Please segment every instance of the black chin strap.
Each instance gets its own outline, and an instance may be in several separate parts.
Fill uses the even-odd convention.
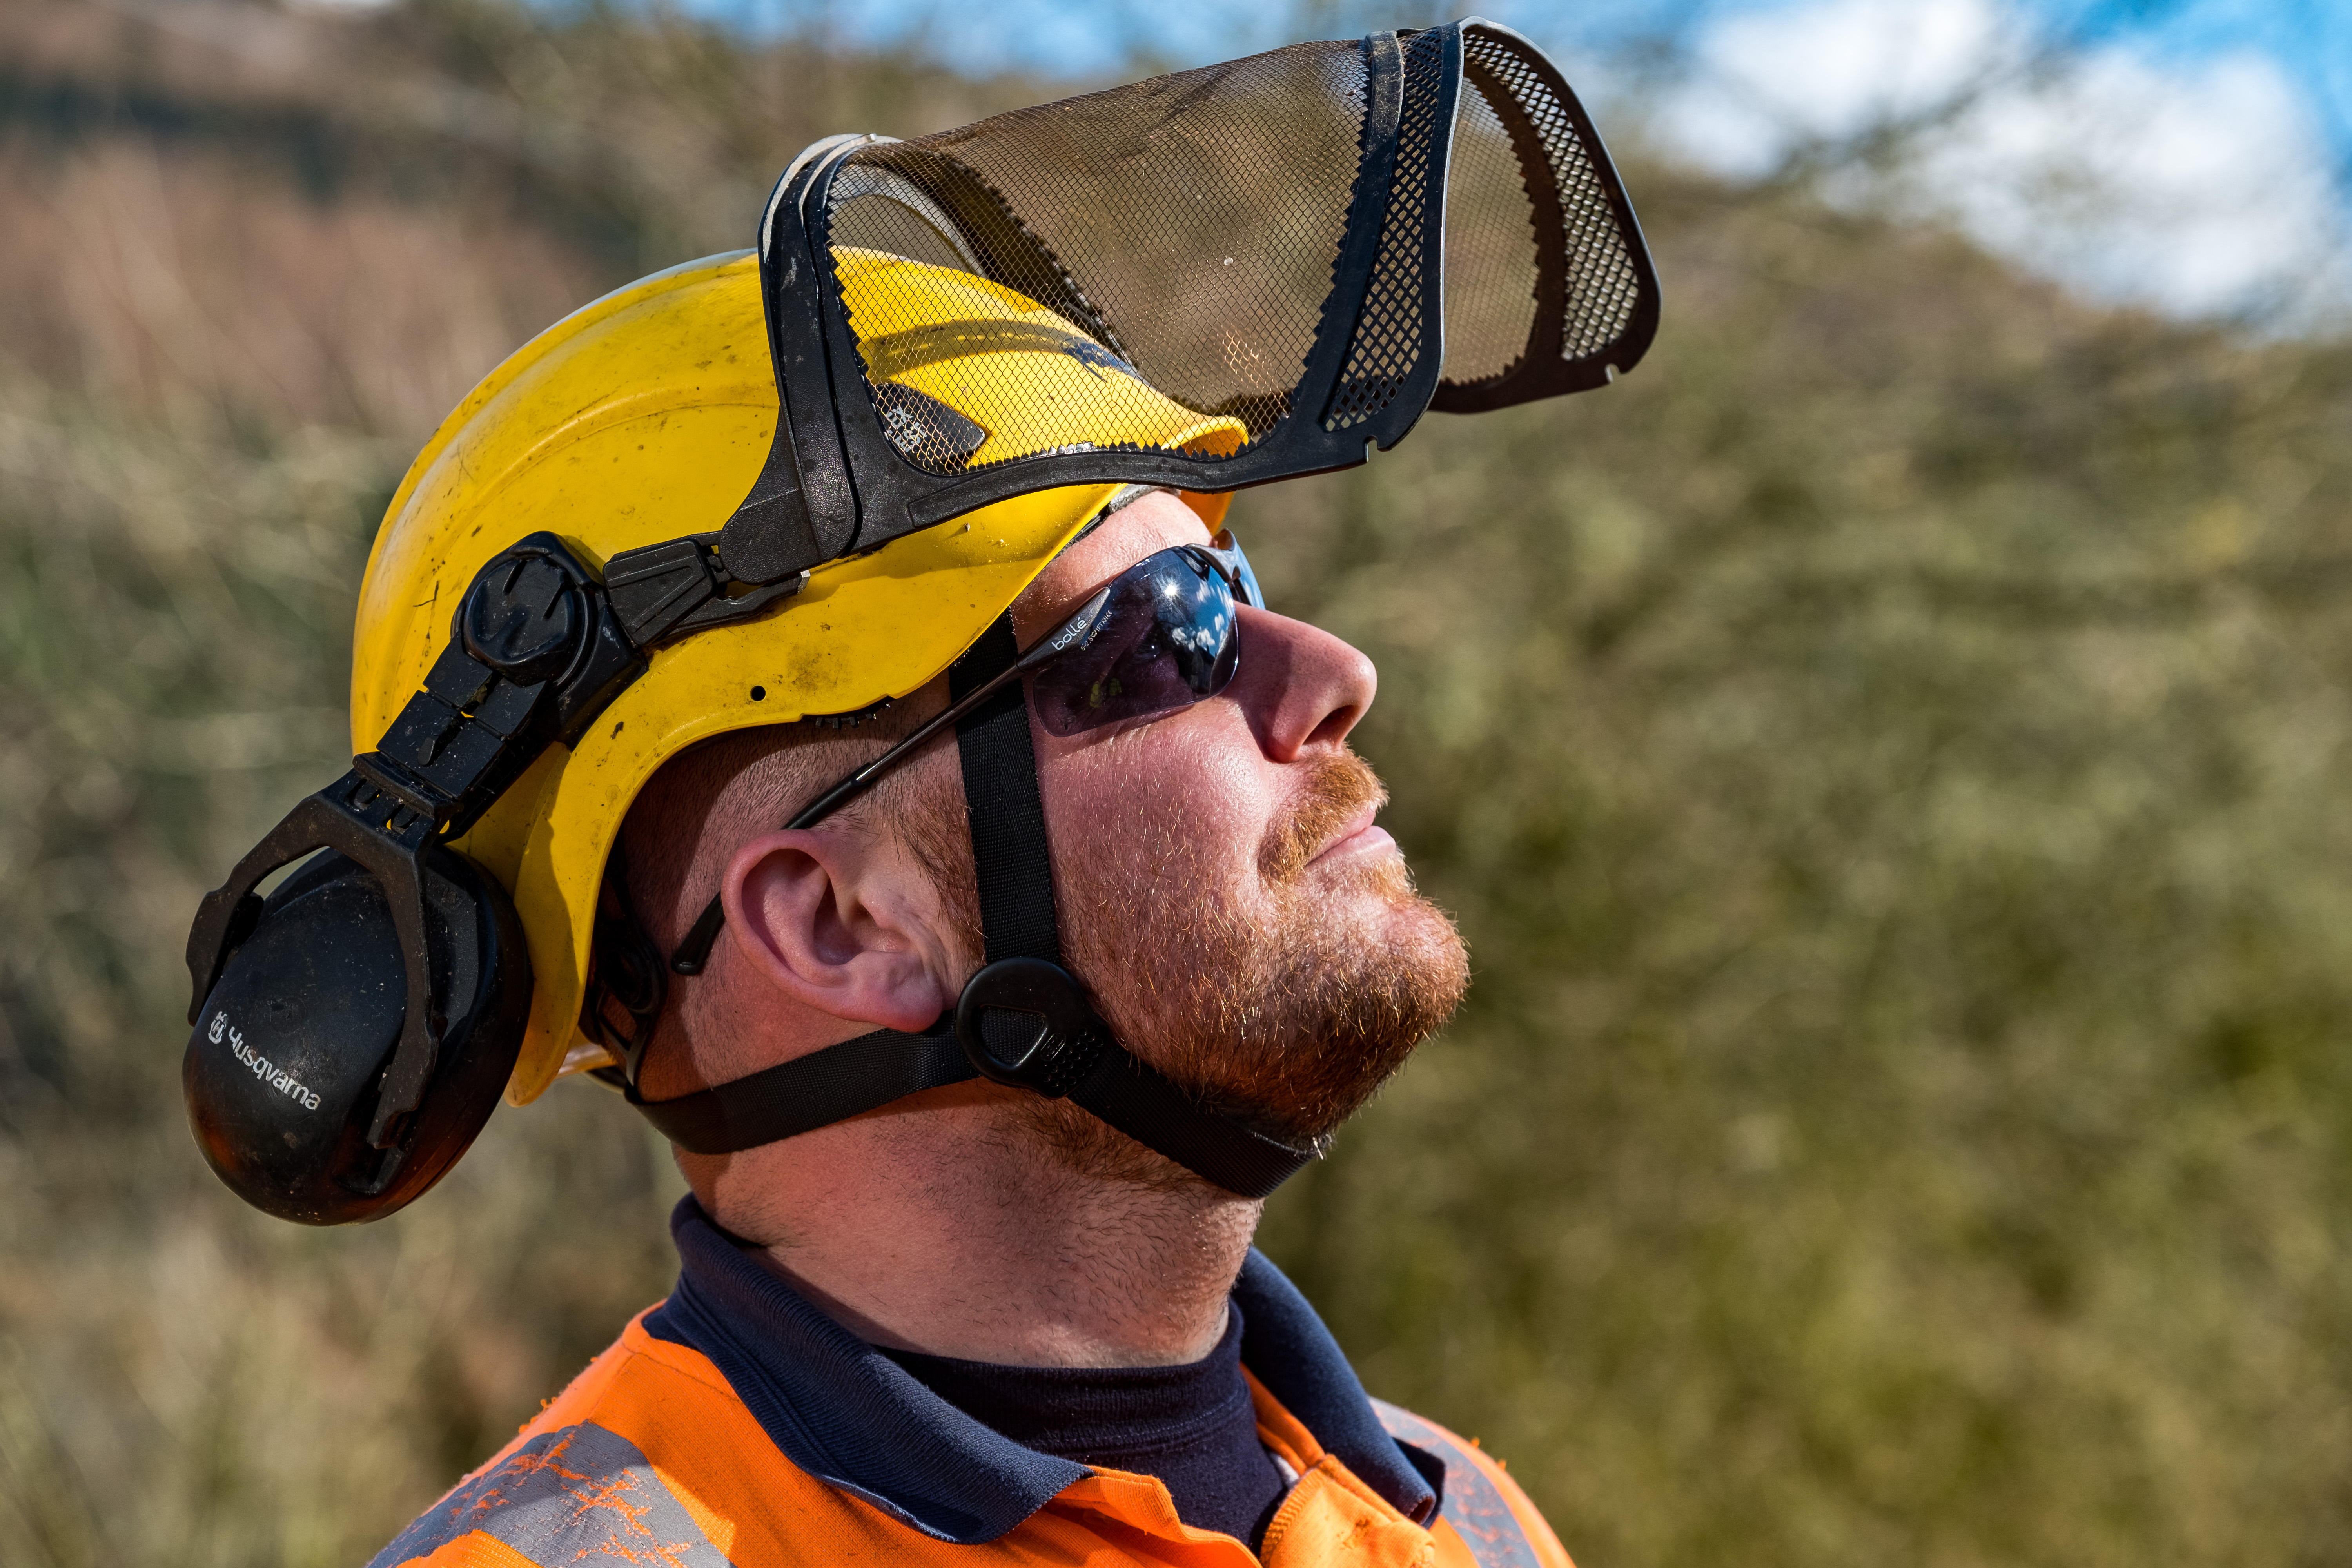
[[[663,1101],[646,1101],[629,1089],[629,1099],[667,1138],[694,1154],[737,1152],[815,1130],[923,1090],[966,1080],[977,1076],[956,1037],[950,1014],[930,1033],[913,1035],[887,1030],[863,1036],[712,1089]]]
[[[1023,688],[1016,681],[958,724],[958,742],[975,859],[987,963],[965,985],[956,1009],[922,1034],[879,1030],[724,1085],[664,1102],[630,1099],[667,1137],[693,1153],[718,1154],[750,1149],[847,1119],[918,1092],[982,1076],[1051,1097],[1066,1097],[1112,1127],[1230,1192],[1262,1198],[1324,1149],[1319,1142],[1302,1147],[1268,1138],[1210,1109],[1118,1044],[1062,963],[1045,826]],[[992,626],[950,669],[950,700],[963,696],[1013,663],[1018,647],[1009,615]]]

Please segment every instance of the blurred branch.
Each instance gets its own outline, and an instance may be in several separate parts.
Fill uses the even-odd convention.
[[[703,228],[712,209],[755,213],[765,188],[722,170],[708,170],[699,181],[680,183],[674,169],[647,155],[640,138],[613,134],[543,103],[526,103],[468,85],[418,62],[404,62],[402,70],[339,79],[337,91],[320,95],[301,73],[307,51],[285,32],[297,19],[260,7],[207,0],[91,0],[107,10],[239,59],[281,89],[311,104],[323,118],[369,132],[394,130],[420,132],[495,155],[576,187],[619,195],[640,217],[672,228]]]

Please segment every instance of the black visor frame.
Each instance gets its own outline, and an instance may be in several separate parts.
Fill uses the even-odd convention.
[[[759,481],[719,534],[718,556],[736,582],[762,584],[1020,494],[1079,483],[1139,482],[1214,493],[1352,466],[1402,438],[1425,410],[1475,412],[1601,385],[1639,361],[1656,331],[1658,281],[1629,200],[1589,116],[1542,52],[1513,30],[1473,18],[1426,31],[1375,34],[1347,46],[1362,53],[1360,146],[1328,291],[1286,414],[1229,457],[1116,446],[1056,449],[958,472],[928,472],[895,446],[866,370],[832,259],[832,190],[845,171],[881,157],[926,175],[942,209],[999,271],[1011,255],[1024,278],[1055,277],[1067,286],[1048,301],[1124,365],[1117,324],[1097,312],[1074,274],[988,180],[949,153],[1014,115],[906,144],[877,137],[835,137],[804,152],[780,179],[761,226],[762,299],[782,404],[773,446]],[[1515,159],[1531,217],[1534,306],[1523,352],[1501,372],[1470,383],[1444,381],[1448,173],[1466,80]],[[1606,308],[1581,295],[1605,250]]]

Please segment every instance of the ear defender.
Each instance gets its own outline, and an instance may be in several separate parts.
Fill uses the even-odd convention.
[[[551,743],[571,743],[646,666],[642,649],[693,626],[754,612],[796,586],[705,605],[676,579],[724,584],[703,558],[670,545],[614,557],[602,581],[551,534],[537,533],[505,550],[478,573],[455,611],[448,644],[378,743],[333,784],[301,801],[202,903],[188,942],[193,997],[182,1080],[193,1131],[213,1170],[244,1200],[281,1218],[321,1226],[381,1218],[423,1194],[454,1164],[486,1122],[517,1060],[533,992],[524,934],[507,891],[486,871],[448,848]],[[272,872],[309,858],[266,900],[256,889]]]
[[[435,1067],[417,1106],[385,1148],[370,1142],[385,1074],[404,1030],[406,992],[403,947],[383,888],[357,863],[331,850],[314,856],[267,900],[252,935],[235,952],[199,1012],[183,1063],[183,1084],[195,1140],[215,1173],[247,1203],[281,1218],[319,1226],[362,1221],[393,1212],[425,1192],[453,1165],[486,1123],[514,1065],[528,1016],[532,984],[521,927],[507,895],[493,879],[459,855],[428,847],[422,875],[430,985],[441,1034]]]

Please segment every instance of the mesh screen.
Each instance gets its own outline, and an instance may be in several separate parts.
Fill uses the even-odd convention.
[[[1068,428],[1115,427],[1131,371],[1185,410],[1237,418],[1254,442],[1286,416],[1330,289],[1360,154],[1366,78],[1360,44],[1312,43],[1015,112],[918,141],[860,148],[835,177],[826,214],[838,277],[846,247],[973,271],[1058,317],[1033,319],[1037,346],[1076,355],[1090,373],[1058,394],[1087,405],[1062,410]],[[878,410],[899,449],[929,472],[958,472],[971,431],[925,427],[935,413],[886,389]],[[871,384],[888,382],[866,340],[888,335],[895,314],[890,273],[869,272],[865,316],[851,309]],[[975,352],[1006,345],[978,330],[959,370],[981,383],[1017,374],[1008,356]],[[1020,395],[1011,384],[976,386],[970,406],[986,406]]]
[[[806,330],[838,335],[844,310],[856,359],[828,354],[835,447],[814,407],[793,414],[813,434],[797,460],[826,524],[866,544],[1055,478],[1196,475],[1202,489],[1232,488],[1357,462],[1368,439],[1392,445],[1427,407],[1469,413],[1582,389],[1639,359],[1655,326],[1655,279],[1591,124],[1540,54],[1507,30],[1474,23],[1367,40],[1312,43],[1013,112],[913,142],[840,138],[801,166],[803,200],[822,190],[822,213],[778,196],[762,245],[781,363],[806,363]],[[1368,134],[1377,161],[1360,193]],[[1311,355],[1314,407],[1299,404]],[[1375,59],[1382,112],[1369,114]]]
[[[1346,363],[1324,423],[1332,430],[1350,427],[1376,415],[1391,401],[1417,363],[1422,349],[1422,261],[1426,191],[1444,67],[1445,37],[1433,29],[1414,36],[1404,47],[1402,100],[1390,203],[1370,285]]]
[[[1640,268],[1615,220],[1604,185],[1576,132],[1569,112],[1530,64],[1498,37],[1469,28],[1464,35],[1465,59],[1474,75],[1499,85],[1527,115],[1547,154],[1562,199],[1566,247],[1561,358],[1573,361],[1592,354],[1614,341],[1631,322],[1640,291]]]
[[[1508,373],[1524,358],[1536,321],[1538,270],[1535,213],[1508,128],[1475,81],[1464,82],[1447,184],[1444,247],[1444,342],[1442,380],[1459,384],[1491,380]]]

